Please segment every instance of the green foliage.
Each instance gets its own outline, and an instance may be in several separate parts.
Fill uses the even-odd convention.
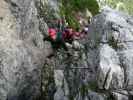
[[[78,24],[76,17],[75,19],[75,14],[78,12],[85,12],[86,8],[87,9],[93,14],[91,15],[96,15],[99,11],[99,7],[97,1],[95,0],[61,0],[61,5],[60,12],[62,16],[64,16],[69,25],[74,28],[79,28],[79,22]]]
[[[131,15],[133,15],[133,8],[132,3],[133,5],[133,0],[106,0],[101,2],[100,1],[101,6],[108,5],[112,8],[122,11],[123,11]]]
[[[80,11],[84,11],[87,7],[89,10],[89,12],[90,10],[93,15],[94,15],[98,13],[99,12],[99,8],[98,4],[96,0],[68,0],[70,1],[66,0],[62,0],[62,5],[63,3],[64,8],[68,9],[70,12],[70,14],[73,10],[73,12]]]

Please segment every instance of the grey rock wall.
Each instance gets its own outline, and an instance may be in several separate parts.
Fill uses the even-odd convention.
[[[123,99],[126,94],[127,97],[125,98],[128,98],[129,95],[132,95],[132,71],[132,47],[133,39],[132,41],[133,33],[132,28],[133,26],[132,21],[132,17],[129,16],[120,12],[113,10],[109,8],[105,8],[102,12],[102,13],[98,15],[93,19],[92,24],[92,31],[90,35],[90,36],[92,43],[98,47],[100,52],[99,54],[100,60],[99,58],[98,84],[99,82],[98,87],[100,88],[114,92],[115,90],[115,96],[117,93],[116,100],[127,100],[125,99]],[[127,91],[127,93],[125,92],[122,91]],[[121,94],[124,94],[123,97]]]
[[[59,8],[58,9],[59,1],[49,0],[1,0],[0,3],[0,100],[110,100],[108,99],[117,100],[132,100],[132,87],[133,81],[132,76],[133,76],[132,72],[133,46],[133,18],[120,12],[113,10],[109,8],[105,8],[102,12],[94,17],[89,27],[89,31],[85,38],[73,42],[72,47],[68,47],[68,52],[62,47],[57,49],[53,49],[50,41],[44,40],[48,35],[47,32],[48,25],[53,25],[49,20],[59,18],[58,12]],[[45,12],[49,9],[48,16],[46,16]],[[46,9],[42,8],[47,5]],[[54,16],[51,18],[49,17]]]
[[[45,56],[47,55],[45,51],[46,51],[47,48],[45,48],[43,40],[44,36],[43,37],[44,32],[39,29],[40,26],[39,23],[41,19],[38,14],[38,10],[36,4],[39,2],[36,0],[1,0],[0,3],[0,100],[34,100],[38,98],[41,94],[41,70],[44,64]],[[47,30],[44,26],[45,30]]]
[[[120,12],[113,10],[109,8],[105,8],[101,13],[95,16],[92,20],[92,22],[89,27],[89,31],[86,37],[85,38],[78,41],[79,42],[81,47],[77,49],[73,48],[68,50],[70,53],[69,57],[66,52],[64,52],[61,48],[58,52],[57,50],[57,55],[53,57],[55,57],[55,63],[56,61],[55,67],[56,69],[54,70],[55,74],[55,80],[56,90],[54,98],[56,100],[91,100],[132,100],[132,45],[132,38],[133,34],[132,27],[132,17],[129,16]],[[61,86],[57,85],[60,84]],[[57,73],[60,72],[60,74]],[[64,78],[64,80],[61,79]]]

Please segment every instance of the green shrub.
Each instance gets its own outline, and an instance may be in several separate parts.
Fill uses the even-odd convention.
[[[98,4],[96,0],[60,0],[61,2],[60,12],[61,16],[64,16],[69,25],[74,28],[79,28],[79,24],[77,20],[78,19],[76,19],[74,14],[78,12],[85,12],[87,8],[90,12],[91,12],[93,16],[97,14],[99,12],[99,8]]]

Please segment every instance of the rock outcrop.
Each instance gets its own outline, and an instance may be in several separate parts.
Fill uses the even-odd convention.
[[[123,95],[124,100],[128,100],[124,98],[125,95],[127,96],[132,95],[132,86],[133,82],[132,77],[132,53],[133,33],[132,26],[133,28],[132,19],[133,21],[132,17],[129,16],[120,12],[113,10],[109,8],[105,8],[105,10],[103,10],[101,14],[98,15],[93,19],[91,27],[92,31],[90,35],[90,39],[93,45],[94,44],[99,50],[99,60],[98,67],[99,65],[98,76],[98,87],[110,91],[116,95],[117,94],[116,98],[118,98],[115,100],[123,100],[122,98],[122,95],[118,95],[119,93],[121,94],[125,94],[124,96]],[[123,91],[127,91],[127,93],[125,92]]]
[[[101,13],[95,16],[89,26],[89,30],[87,35],[83,39],[79,40],[75,40],[72,44],[68,46],[68,50],[66,50],[62,47],[53,49],[50,41],[43,39],[48,36],[47,31],[48,26],[47,25],[51,26],[53,24],[49,21],[52,19],[57,19],[61,16],[58,15],[59,5],[58,0],[1,0],[0,3],[0,100],[111,100],[132,100],[133,76],[133,70],[132,66],[133,60],[133,18],[120,12],[113,10],[109,8],[105,8]]]
[[[102,12],[93,18],[92,22],[89,27],[89,31],[87,36],[83,39],[79,40],[80,46],[77,48],[69,48],[68,53],[69,51],[69,57],[67,54],[63,49],[59,49],[53,59],[55,63],[53,68],[57,68],[55,69],[54,70],[55,75],[53,78],[55,79],[56,91],[55,91],[53,96],[54,100],[104,100],[108,99],[117,100],[131,100],[132,96],[132,42],[132,36],[133,31],[132,28],[133,26],[132,21],[132,17],[129,16],[117,11],[113,10],[109,8],[105,8]]]
[[[44,65],[45,57],[46,56],[48,52],[47,48],[45,48],[45,44],[43,41],[44,36],[43,35],[44,32],[39,30],[41,18],[39,18],[37,7],[36,5],[38,1],[34,0],[1,0],[0,3],[0,100],[36,100],[41,94],[41,70]],[[44,27],[42,27],[46,30],[48,29]]]

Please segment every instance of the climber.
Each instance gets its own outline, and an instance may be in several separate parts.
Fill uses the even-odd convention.
[[[49,28],[48,30],[49,36],[52,40],[56,40],[56,33],[57,33],[56,29],[52,28]]]
[[[66,41],[71,41],[73,36],[73,29],[68,27],[66,27],[63,33],[63,39]]]
[[[62,47],[66,50],[67,50],[67,48],[65,44],[65,42],[63,38],[63,33],[62,30],[61,32],[59,28],[58,30],[53,28],[49,28],[48,31],[50,40],[52,44],[53,48],[57,48]]]
[[[89,33],[88,32],[88,28],[87,26],[83,26],[80,31],[77,30],[76,32],[73,28],[69,27],[67,26],[69,25],[64,25],[67,23],[63,20],[57,20],[56,23],[56,27],[54,28],[50,28],[48,29],[49,37],[50,41],[51,41],[53,46],[57,48],[61,46],[63,46],[67,51],[67,45],[65,44],[69,44],[69,46],[71,45],[74,40],[80,39],[84,38],[85,34]]]
[[[49,36],[49,38],[52,44],[53,48],[57,48],[55,49],[62,47],[66,50],[68,50],[67,46],[68,48],[68,44],[70,48],[72,41],[73,41],[75,32],[74,32],[72,28],[65,28],[64,30],[58,29],[58,30],[53,28],[49,28],[48,30]]]
[[[50,38],[54,41],[65,41],[69,42],[74,40],[75,39],[79,39],[85,35],[85,33],[86,35],[88,31],[88,27],[84,27],[81,31],[81,32],[76,31],[73,29],[69,27],[65,27],[67,28],[62,28],[58,29],[50,28],[48,30]]]

